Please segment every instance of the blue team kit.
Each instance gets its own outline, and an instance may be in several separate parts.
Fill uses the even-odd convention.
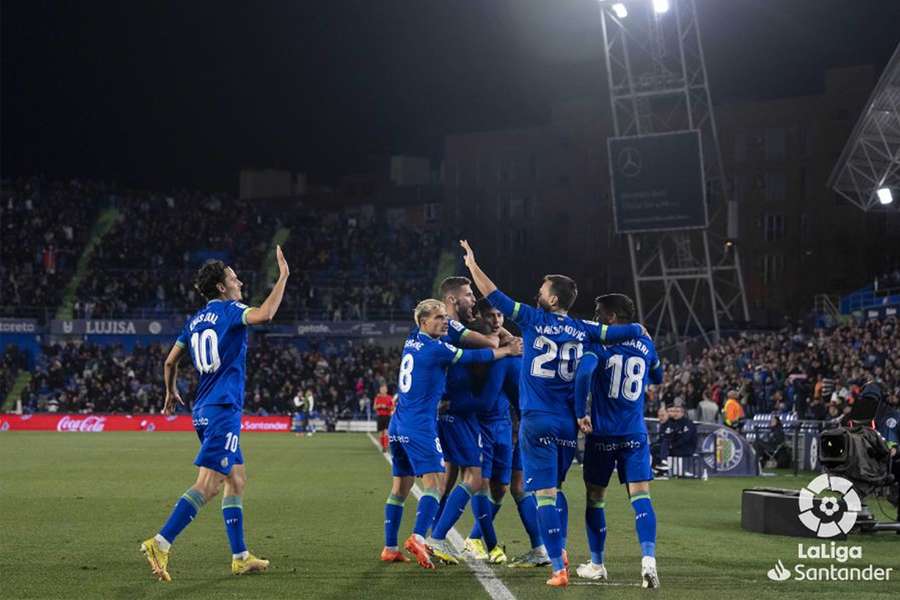
[[[525,490],[532,491],[556,487],[564,481],[576,451],[577,435],[574,384],[576,370],[587,343],[611,344],[639,337],[644,330],[637,324],[608,326],[542,310],[513,301],[497,289],[488,296],[488,301],[508,318],[518,324],[522,332],[524,348],[519,386],[521,417],[519,432],[519,443],[525,476]]]
[[[662,376],[661,366],[652,341],[646,335],[636,339],[609,346],[593,344],[588,347],[578,371],[576,393],[579,403],[583,403],[587,396],[586,383],[592,400],[591,417],[593,432],[586,438],[583,476],[587,483],[607,487],[613,471],[617,471],[620,483],[627,483],[653,480],[647,431],[643,415],[647,382],[660,383]]]
[[[245,316],[252,309],[237,301],[213,300],[190,318],[175,343],[189,350],[191,359],[199,374],[199,382],[192,412],[193,424],[202,445],[194,464],[228,475],[235,464],[244,464],[239,442],[244,393],[245,364],[248,336]]]
[[[429,473],[444,472],[444,456],[437,425],[437,410],[447,384],[447,371],[450,366],[493,361],[492,350],[462,350],[447,342],[434,339],[416,329],[405,342],[401,360],[398,386],[399,396],[397,409],[391,421],[388,433],[393,459],[393,472],[395,476],[419,476]]]

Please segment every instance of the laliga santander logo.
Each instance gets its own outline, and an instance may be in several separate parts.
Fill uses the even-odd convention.
[[[57,425],[57,431],[64,432],[103,432],[105,425],[106,417],[94,416],[89,416],[82,419],[72,418],[67,415],[61,418]]]
[[[800,491],[798,502],[800,511],[799,518],[803,525],[815,533],[819,538],[829,538],[843,534],[849,534],[856,522],[861,506],[861,500],[848,479],[821,474]],[[817,496],[824,493],[817,508],[813,501]]]

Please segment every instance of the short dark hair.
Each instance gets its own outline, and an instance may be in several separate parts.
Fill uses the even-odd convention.
[[[194,281],[194,287],[202,296],[208,300],[212,300],[221,296],[216,284],[224,283],[226,275],[226,266],[222,260],[209,260],[201,266],[196,275]]]
[[[607,313],[614,313],[618,319],[627,322],[634,322],[636,312],[635,305],[631,298],[625,294],[617,293],[612,293],[599,296],[595,298],[595,319],[597,315],[598,309],[602,307]]]
[[[471,280],[463,276],[453,276],[445,278],[440,284],[439,289],[442,298],[444,298],[449,294],[456,292],[460,288],[467,285],[471,285]]]
[[[476,313],[483,314],[496,308],[485,298],[481,298],[476,301],[474,308]]]
[[[569,310],[576,300],[578,293],[576,282],[568,276],[557,274],[544,275],[544,282],[550,282],[552,294],[558,298],[560,308],[564,310]]]

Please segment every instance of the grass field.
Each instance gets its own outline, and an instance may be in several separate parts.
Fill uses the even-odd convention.
[[[241,439],[250,477],[244,500],[247,539],[251,551],[273,561],[269,573],[242,578],[229,575],[230,556],[217,498],[205,508],[176,542],[170,564],[173,583],[156,582],[138,549],[139,542],[157,531],[177,498],[193,482],[196,439],[192,434],[130,434],[0,433],[0,597],[5,598],[354,598],[487,598],[487,594],[466,566],[444,567],[429,573],[414,565],[386,565],[377,560],[383,541],[383,503],[389,487],[389,467],[367,437],[359,434],[316,435],[310,438],[278,434],[244,434]],[[639,589],[639,552],[633,528],[633,514],[620,487],[613,488],[607,502],[609,533],[607,551],[611,585],[575,585],[564,591],[545,588],[546,571],[493,568],[493,572],[520,600],[565,594],[569,598],[642,598],[650,594],[660,598],[843,598],[900,598],[900,536],[883,534],[849,540],[863,546],[863,563],[896,569],[890,582],[771,582],[765,574],[780,558],[789,569],[798,561],[796,539],[747,533],[740,529],[740,490],[763,482],[758,479],[712,479],[708,481],[660,481],[651,487],[659,522],[657,553],[663,589],[652,592]],[[579,467],[570,474],[570,557],[576,562],[587,558]],[[498,516],[497,530],[510,555],[526,550],[526,538],[510,499]],[[766,486],[802,487],[811,477],[765,479]],[[415,514],[414,498],[408,499],[400,539],[409,534]],[[464,536],[472,522],[468,513],[457,527]],[[810,565],[826,566],[829,561],[809,561]]]

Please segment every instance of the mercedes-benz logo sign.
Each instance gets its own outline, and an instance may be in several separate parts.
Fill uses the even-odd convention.
[[[627,177],[635,177],[641,172],[642,166],[642,156],[638,149],[631,147],[626,147],[620,151],[617,160],[617,164],[620,171]]]

